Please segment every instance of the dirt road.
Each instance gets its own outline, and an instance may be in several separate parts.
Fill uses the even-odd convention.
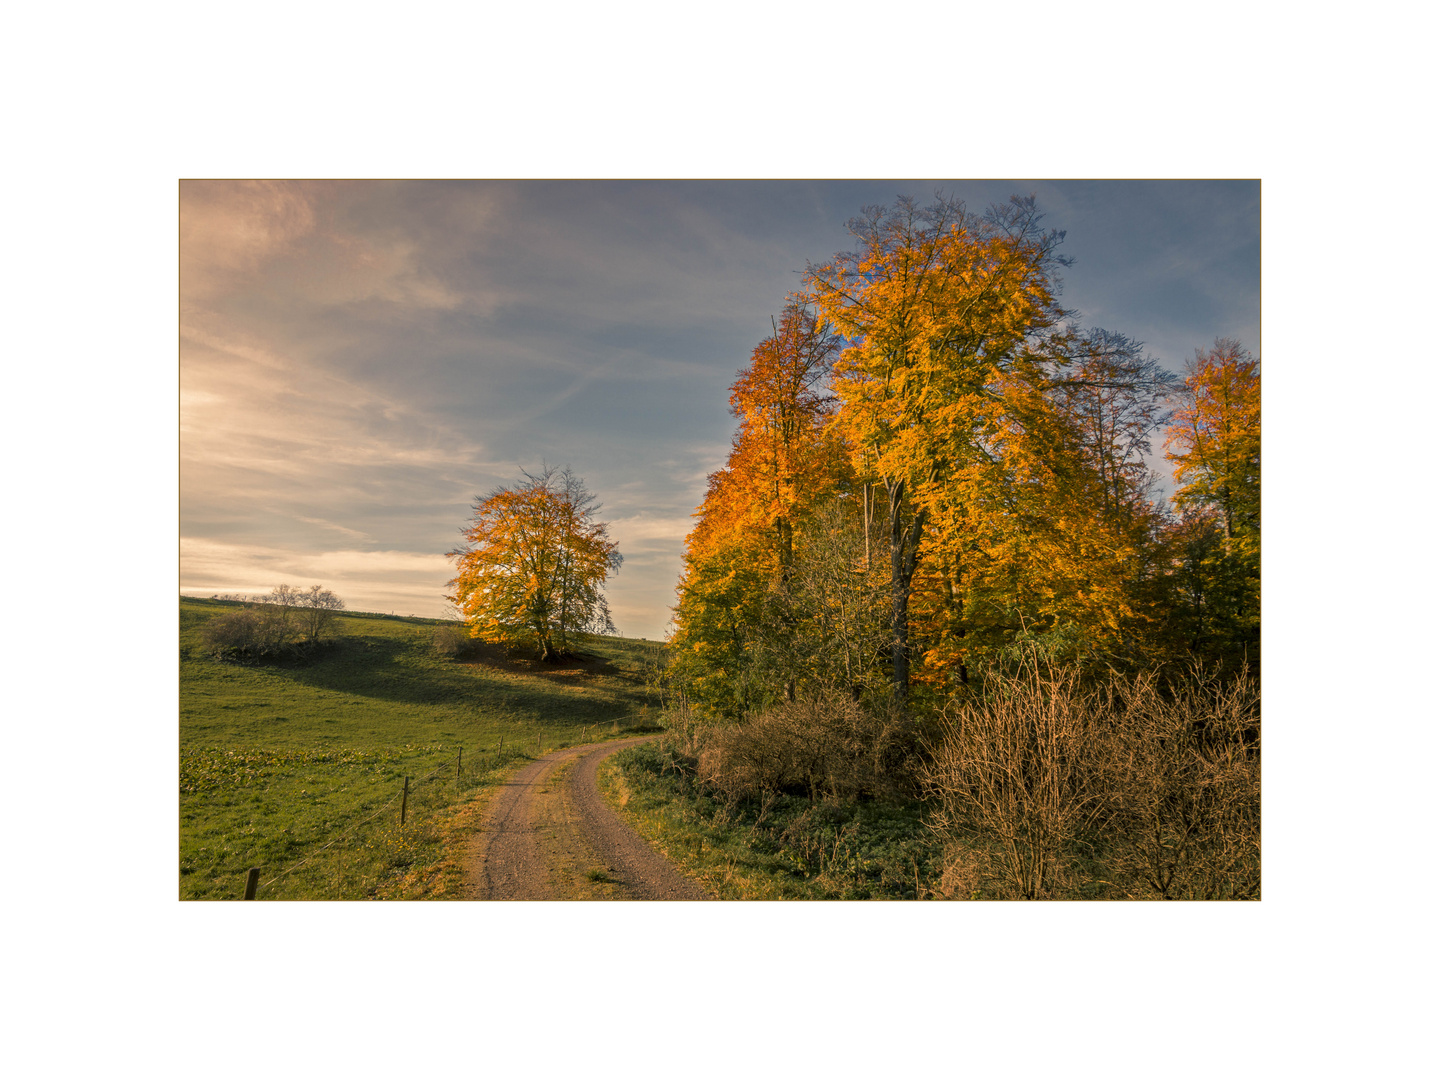
[[[523,900],[564,899],[665,900],[709,899],[706,892],[653,851],[601,800],[596,787],[596,771],[602,759],[621,749],[647,740],[643,737],[557,750],[520,770],[494,795],[484,825],[470,845],[464,894],[468,899]]]

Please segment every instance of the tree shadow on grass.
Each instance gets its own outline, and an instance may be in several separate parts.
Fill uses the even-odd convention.
[[[431,706],[532,718],[546,724],[591,724],[609,722],[643,704],[638,685],[634,690],[600,683],[597,675],[624,678],[612,662],[601,658],[573,676],[564,674],[567,668],[536,664],[534,673],[519,665],[512,670],[484,664],[449,661],[434,655],[428,643],[354,633],[337,640],[307,662],[265,664],[267,670],[302,685],[404,705]],[[565,689],[571,686],[583,688],[582,694]]]

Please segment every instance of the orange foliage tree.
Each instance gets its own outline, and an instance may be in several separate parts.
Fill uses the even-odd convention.
[[[714,712],[738,716],[759,704],[767,691],[756,670],[764,634],[786,636],[794,627],[783,600],[795,560],[797,527],[847,483],[847,450],[830,426],[835,400],[824,390],[839,344],[802,305],[792,302],[732,385],[731,408],[740,422],[725,466],[709,477],[706,495],[687,541],[672,642],[676,674],[684,673],[697,700]],[[782,677],[788,692],[794,694],[794,676]]]
[[[1234,339],[1217,339],[1210,350],[1197,350],[1177,397],[1177,408],[1167,434],[1167,459],[1174,464],[1177,487],[1173,500],[1182,515],[1172,530],[1177,585],[1187,650],[1228,660],[1258,660],[1261,502],[1260,497],[1260,363]]]
[[[616,632],[602,590],[607,577],[618,570],[622,560],[606,524],[595,519],[599,506],[571,471],[545,467],[539,475],[524,474],[525,480],[511,488],[499,487],[474,503],[472,521],[461,531],[467,543],[447,554],[458,566],[447,598],[459,608],[475,637],[498,642],[532,641],[541,660],[553,660],[569,652],[574,634],[587,631]]]

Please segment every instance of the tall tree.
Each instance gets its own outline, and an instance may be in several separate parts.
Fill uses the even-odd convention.
[[[1073,422],[1083,450],[1100,483],[1104,516],[1110,520],[1149,515],[1154,481],[1147,460],[1152,451],[1152,436],[1169,422],[1173,414],[1167,403],[1177,388],[1175,377],[1143,352],[1142,343],[1118,333],[1097,328],[1077,337],[1067,350],[1072,362],[1055,384],[1055,395]]]
[[[1174,500],[1181,508],[1208,507],[1219,516],[1227,541],[1259,536],[1260,524],[1260,365],[1237,340],[1217,338],[1210,351],[1198,350],[1187,369],[1173,423],[1166,436],[1167,459],[1174,463],[1177,488]]]
[[[792,653],[787,643],[795,628],[787,593],[796,558],[797,528],[848,481],[847,449],[830,424],[836,402],[825,390],[838,343],[801,304],[792,301],[732,384],[731,407],[739,422],[726,465],[709,477],[707,492],[686,542],[685,566],[679,586],[673,638],[675,675],[689,678],[699,701],[713,712],[736,717],[763,703],[768,692],[761,668],[778,679],[788,696],[795,693],[796,675],[790,663],[774,663]]]
[[[1260,363],[1234,339],[1217,339],[1210,350],[1197,350],[1177,396],[1177,407],[1166,438],[1167,459],[1174,464],[1177,489],[1173,499],[1182,516],[1174,528],[1177,572],[1189,614],[1187,634],[1191,650],[1204,654],[1215,652],[1223,659],[1258,661],[1260,602],[1260,486]]]
[[[1007,431],[1025,423],[1013,406],[1038,399],[1026,389],[1043,383],[1050,357],[1041,339],[1064,320],[1054,272],[1067,262],[1056,253],[1064,233],[1043,230],[1033,198],[1017,198],[980,216],[968,213],[961,202],[941,198],[925,209],[902,196],[892,208],[870,207],[848,224],[859,250],[837,254],[829,264],[808,267],[807,282],[814,305],[850,343],[836,365],[836,389],[842,401],[841,421],[862,475],[879,479],[887,493],[891,572],[892,685],[898,698],[907,696],[910,679],[909,602],[928,524],[940,514],[951,561],[960,558],[972,526],[966,519],[975,503],[957,495],[956,478],[966,473],[977,480],[1000,464],[996,451]]]
[[[741,481],[742,497],[749,503],[749,520],[775,530],[776,554],[782,574],[787,574],[793,561],[793,537],[796,515],[832,485],[844,452],[843,444],[826,430],[836,404],[826,385],[841,341],[818,326],[814,314],[794,300],[786,306],[772,336],[761,342],[731,388],[731,408],[740,421],[728,467]]]
[[[615,632],[602,590],[606,578],[619,569],[622,559],[605,523],[597,520],[598,504],[571,471],[546,467],[537,475],[522,473],[524,481],[510,488],[498,487],[474,503],[472,520],[462,531],[466,544],[446,554],[457,562],[457,574],[447,598],[460,609],[474,636],[495,641],[531,640],[541,660],[552,660],[568,651],[572,634],[584,631]]]

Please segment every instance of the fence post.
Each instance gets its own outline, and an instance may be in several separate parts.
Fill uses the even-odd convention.
[[[260,874],[260,868],[253,867],[248,870],[243,899],[248,901],[254,900]]]
[[[457,797],[460,792],[462,762],[463,758],[463,746],[457,752]]]
[[[407,802],[408,802],[408,775],[404,779],[404,787],[402,791],[402,803],[400,817],[400,823],[402,827],[405,822]]]

